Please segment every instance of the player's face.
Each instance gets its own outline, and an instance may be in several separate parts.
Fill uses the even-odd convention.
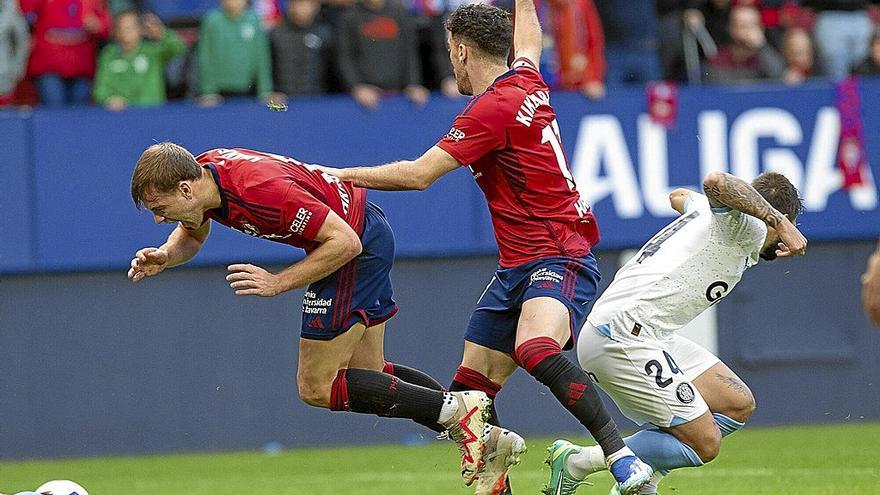
[[[458,90],[462,95],[473,96],[473,88],[467,72],[464,67],[464,60],[466,60],[467,50],[464,45],[453,40],[451,33],[447,32],[447,44],[449,51],[451,64],[452,64],[454,76],[457,83]]]
[[[177,190],[167,193],[154,193],[145,198],[145,206],[152,212],[155,223],[174,223],[179,222],[189,229],[196,229],[202,224],[204,212],[195,199],[190,184],[183,182]]]

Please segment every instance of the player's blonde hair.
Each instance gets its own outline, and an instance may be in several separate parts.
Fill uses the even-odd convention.
[[[181,181],[190,180],[196,180],[201,177],[202,169],[191,153],[181,146],[170,142],[161,142],[148,147],[139,158],[133,173],[131,184],[131,196],[138,210],[144,206],[145,196],[149,194],[171,192]]]

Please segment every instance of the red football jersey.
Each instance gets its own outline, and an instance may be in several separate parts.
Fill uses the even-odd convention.
[[[210,219],[249,235],[299,247],[311,252],[319,244],[313,241],[330,210],[339,215],[361,236],[366,202],[366,191],[289,157],[239,148],[231,149],[220,148],[207,151],[196,157],[197,162],[210,169],[221,193],[222,207],[205,212],[204,219]]]
[[[512,267],[544,257],[565,256],[578,257],[586,255],[598,240],[598,229],[589,207],[581,198],[569,170],[561,144],[555,112],[550,104],[549,89],[532,62],[525,58],[514,60],[511,70],[497,78],[483,93],[473,98],[456,119],[451,130],[436,144],[462,164],[470,167],[476,181],[486,196],[492,219],[502,267]]]

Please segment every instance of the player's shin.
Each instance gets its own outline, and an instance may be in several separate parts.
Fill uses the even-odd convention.
[[[697,453],[690,447],[679,440],[673,435],[657,429],[649,429],[640,431],[624,440],[631,450],[657,472],[661,472],[683,467],[698,467],[704,464]]]
[[[735,432],[744,426],[744,423],[735,420],[721,413],[712,413],[714,421],[719,428],[722,437],[725,437]]]
[[[585,372],[562,355],[559,343],[548,337],[540,337],[523,342],[516,350],[517,363],[541,383],[548,387],[560,403],[588,429],[608,457],[628,451],[618,431],[615,423],[608,413],[590,378]]]
[[[450,391],[478,390],[484,392],[493,402],[489,409],[489,418],[486,423],[496,426],[501,426],[498,417],[494,402],[495,397],[503,386],[493,381],[478,371],[460,365],[449,388]]]
[[[347,410],[387,417],[405,418],[435,423],[444,406],[445,393],[405,382],[394,376],[377,371],[357,369],[340,370],[331,388],[331,410]]]
[[[428,388],[434,390],[445,391],[445,387],[429,375],[419,370],[403,365],[396,363],[386,362],[383,371],[388,374],[395,376],[408,383]],[[443,433],[446,429],[435,421],[413,420],[417,423],[438,433]]]

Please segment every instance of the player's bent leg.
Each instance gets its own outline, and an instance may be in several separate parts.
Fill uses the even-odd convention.
[[[426,373],[411,367],[386,361],[384,355],[384,344],[385,322],[367,328],[349,363],[349,368],[379,371],[398,378],[404,382],[439,391],[445,391],[444,387],[436,380]],[[428,421],[414,420],[418,423],[438,433],[445,432],[445,428],[434,420]]]
[[[721,441],[721,432],[716,424],[711,412],[707,412],[695,419],[684,424],[673,427],[661,429],[671,434],[680,441],[692,449],[698,456],[702,463],[707,463],[715,459],[720,451]],[[671,467],[665,466],[660,466],[659,469],[668,469]]]
[[[624,443],[614,422],[604,405],[592,381],[585,371],[562,355],[562,345],[571,338],[571,322],[568,308],[560,301],[551,297],[537,297],[526,300],[523,304],[516,336],[516,359],[519,365],[540,382],[549,388],[560,403],[587,428],[602,448],[611,471],[625,495],[635,494],[651,478],[652,469],[639,460]]]
[[[385,322],[381,324],[369,327],[364,331],[360,341],[354,349],[348,365],[349,368],[362,369],[378,371],[384,371],[385,364],[384,349],[384,344]]]
[[[493,403],[489,410],[488,425],[484,431],[483,440],[486,446],[484,456],[485,468],[478,476],[475,495],[502,495],[512,493],[508,476],[509,468],[518,463],[520,457],[526,450],[525,440],[515,433],[500,427],[497,412]],[[518,366],[508,354],[482,346],[473,342],[465,341],[462,363],[457,370],[449,389],[453,391],[475,390],[482,391],[493,400],[511,374]]]
[[[756,404],[753,394],[744,382],[731,370],[724,363],[720,361],[692,381],[714,414],[725,417],[742,426],[751,416],[756,408]],[[733,433],[729,429],[730,424],[726,425],[719,424],[723,434]]]
[[[331,408],[332,385],[340,369],[347,368],[355,348],[361,340],[365,331],[365,326],[361,324],[355,324],[347,331],[330,340],[321,340],[301,338],[299,345],[299,356],[297,374],[297,381],[299,396],[306,403],[316,407]]]
[[[493,400],[500,391],[503,385],[512,374],[518,366],[509,354],[482,346],[473,342],[465,341],[461,364],[457,370],[449,389],[451,391],[478,390],[484,392]],[[501,426],[494,403],[490,409],[489,423],[496,426]]]

